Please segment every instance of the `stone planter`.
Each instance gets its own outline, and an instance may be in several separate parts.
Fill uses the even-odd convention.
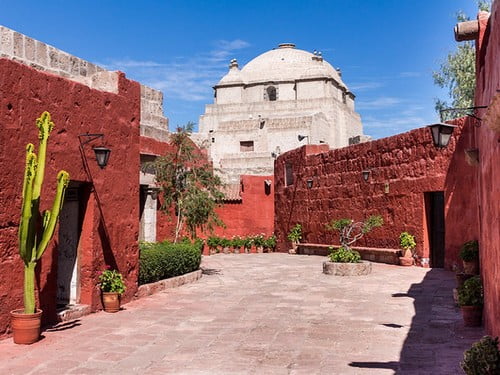
[[[371,262],[366,261],[362,261],[358,263],[342,263],[327,261],[323,262],[323,273],[328,275],[343,276],[354,276],[367,275],[371,273],[372,266]]]

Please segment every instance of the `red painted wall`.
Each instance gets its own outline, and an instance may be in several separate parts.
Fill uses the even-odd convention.
[[[475,104],[479,106],[488,105],[488,110],[479,110],[479,117],[485,118],[480,127],[474,128],[475,134],[475,146],[479,149],[480,157],[480,162],[475,171],[479,187],[479,195],[478,193],[480,235],[479,239],[480,249],[481,271],[483,280],[485,301],[484,310],[485,325],[488,332],[495,336],[500,336],[500,179],[499,175],[500,161],[500,20],[500,3],[498,0],[493,3],[490,20],[487,13],[479,13],[480,27],[480,34],[477,43],[477,78]]]
[[[360,221],[371,215],[381,215],[385,221],[383,227],[376,229],[356,243],[360,246],[387,248],[399,248],[399,234],[403,231],[408,231],[416,237],[418,255],[423,258],[430,258],[425,197],[425,192],[445,191],[445,222],[464,214],[464,210],[473,210],[468,201],[462,201],[455,196],[455,192],[467,189],[473,191],[473,184],[468,184],[472,178],[462,178],[463,172],[474,169],[463,162],[463,147],[471,126],[464,125],[462,120],[447,148],[439,150],[433,146],[429,128],[422,128],[394,136],[341,149],[327,151],[327,146],[307,146],[282,154],[276,163],[275,176],[276,186],[275,229],[277,233],[280,251],[286,251],[290,246],[285,237],[292,226],[299,222],[303,227],[303,242],[316,243],[338,243],[338,234],[326,230],[325,225],[333,219],[350,218]],[[458,221],[447,227],[445,267],[449,268],[457,261],[457,252],[462,243],[477,236],[477,227]],[[293,166],[294,184],[285,187],[285,166],[288,162]],[[369,181],[363,181],[362,170],[370,170]],[[305,182],[309,179],[313,179],[313,187],[308,189]],[[464,138],[460,136],[463,129]]]
[[[123,298],[129,300],[137,288],[139,204],[138,198],[139,180],[139,145],[140,87],[138,83],[128,80],[120,73],[118,83],[118,94],[94,90],[84,85],[56,76],[38,71],[7,59],[0,59],[0,166],[0,207],[0,314],[0,337],[8,333],[9,311],[22,306],[23,265],[17,253],[17,232],[21,202],[20,196],[23,180],[25,146],[29,141],[37,145],[37,131],[35,120],[45,110],[49,111],[56,126],[49,139],[45,181],[42,193],[42,208],[47,208],[51,204],[55,189],[55,178],[58,171],[63,168],[69,172],[71,180],[83,183],[84,204],[82,204],[82,231],[79,244],[79,251],[81,286],[80,295],[81,303],[91,305],[94,310],[100,306],[100,292],[97,286],[97,273],[108,265],[121,271],[125,276],[128,289]],[[44,322],[54,321],[56,306],[57,257],[57,234],[39,263],[37,271],[40,296],[40,306],[44,311]],[[87,133],[105,133],[105,143],[112,151],[108,166],[102,171],[95,162],[91,144],[84,147],[94,185],[93,190],[79,150],[78,134]]]
[[[262,234],[269,236],[273,234],[274,230],[274,176],[259,176],[243,175],[241,177],[242,189],[241,194],[242,202],[228,202],[216,210],[219,216],[225,224],[227,228],[217,228],[215,234],[222,237],[230,238],[234,236],[244,236]],[[271,188],[268,195],[265,191],[265,180],[271,180]]]

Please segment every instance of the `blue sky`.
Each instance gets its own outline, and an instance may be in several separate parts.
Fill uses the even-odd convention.
[[[165,111],[173,128],[191,121],[197,122],[206,105],[213,102],[213,87],[227,71],[230,59],[237,58],[241,67],[253,58],[283,42],[293,42],[301,49],[309,51],[320,50],[327,61],[342,70],[344,81],[356,96],[356,109],[361,114],[365,133],[377,139],[438,121],[434,108],[434,97],[446,97],[446,92],[435,87],[432,80],[432,72],[456,45],[453,36],[456,11],[461,10],[475,18],[477,6],[475,0],[342,0],[206,1],[125,1],[88,0],[84,1],[46,1],[0,0],[0,24],[110,69],[124,71],[128,77],[163,91]]]

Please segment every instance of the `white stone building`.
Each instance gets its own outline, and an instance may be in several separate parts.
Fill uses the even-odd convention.
[[[229,71],[215,86],[215,102],[206,106],[205,114],[200,117],[199,132],[195,137],[197,141],[206,143],[215,168],[219,168],[225,181],[231,183],[238,183],[240,174],[267,175],[273,174],[273,156],[308,143],[312,144],[327,143],[334,149],[365,140],[359,115],[354,108],[354,96],[342,81],[340,71],[336,70],[317,52],[311,53],[295,48],[295,44],[280,44],[278,48],[266,52],[253,59],[240,70],[236,59],[231,61]]]

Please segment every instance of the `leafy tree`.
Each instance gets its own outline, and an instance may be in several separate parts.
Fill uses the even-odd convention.
[[[440,99],[435,99],[435,109],[441,116],[441,120],[444,121],[456,117],[453,112],[439,112],[449,107],[458,108],[466,108],[474,106],[475,75],[475,47],[473,41],[465,41],[458,45],[456,51],[450,52],[444,61],[442,62],[438,71],[433,72],[434,83],[439,87],[448,89],[448,93],[451,103]],[[489,11],[491,2],[487,0],[478,0],[478,9],[484,11]],[[457,12],[457,21],[462,22],[470,19],[463,12]]]
[[[362,222],[355,222],[354,220],[345,218],[331,221],[330,223],[326,224],[326,229],[333,231],[338,231],[340,236],[340,243],[343,248],[349,250],[351,245],[375,228],[383,226],[383,218],[377,215],[373,215]]]
[[[147,166],[153,168],[157,182],[164,198],[161,209],[169,213],[173,205],[176,216],[176,222],[174,242],[176,243],[185,225],[192,239],[196,237],[196,229],[212,231],[213,227],[224,225],[214,210],[221,203],[224,195],[221,190],[223,185],[219,177],[213,173],[213,168],[203,157],[190,138],[194,123],[188,123],[185,127],[180,127],[170,135],[170,147],[164,156],[158,158]]]

